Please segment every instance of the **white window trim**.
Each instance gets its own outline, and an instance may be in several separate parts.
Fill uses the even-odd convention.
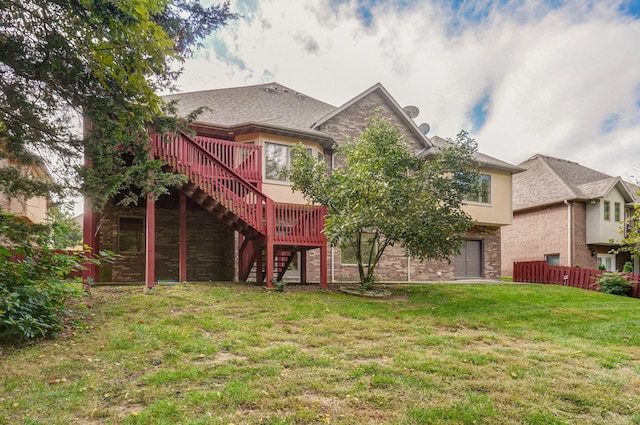
[[[285,185],[289,186],[293,183],[289,180],[278,180],[267,178],[267,150],[266,146],[269,144],[274,145],[278,145],[287,147],[289,154],[287,158],[287,168],[290,169],[291,165],[290,150],[298,143],[285,142],[281,141],[269,140],[264,140],[262,145],[263,147],[263,168],[262,172],[264,181],[270,184],[281,185]],[[304,144],[303,145],[306,149],[311,151],[311,155],[315,158],[319,160],[321,154],[324,161],[324,152],[320,150],[315,147],[311,147]]]
[[[607,271],[615,271],[616,269],[616,256],[615,254],[603,253],[598,253],[597,256],[597,263],[598,267],[602,264],[606,265],[604,261],[601,263],[600,260],[601,258],[604,259],[604,258],[611,259],[610,265],[611,265],[610,269],[608,268],[607,267]]]

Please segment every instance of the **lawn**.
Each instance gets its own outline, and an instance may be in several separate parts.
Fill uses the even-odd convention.
[[[391,285],[391,299],[364,299],[329,290],[294,291],[290,286],[280,293],[242,284],[190,284],[162,287],[154,295],[144,295],[139,287],[99,287],[74,310],[74,328],[55,340],[43,341],[19,348],[3,347],[0,353],[0,424],[428,424],[640,424],[640,300],[557,286],[500,284],[490,285]]]

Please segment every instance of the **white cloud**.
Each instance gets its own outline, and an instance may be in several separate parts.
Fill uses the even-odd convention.
[[[471,129],[470,112],[476,103],[488,95],[486,123],[475,135],[483,152],[515,164],[538,152],[573,160],[613,175],[626,175],[640,161],[640,57],[637,53],[637,42],[640,38],[640,21],[618,14],[621,1],[595,1],[569,0],[554,8],[540,0],[521,2],[490,2],[469,0],[462,2],[464,10],[452,11],[439,1],[423,2],[401,7],[398,2],[379,2],[370,10],[372,18],[369,26],[365,26],[355,1],[332,2],[319,0],[261,0],[236,6],[245,17],[220,30],[213,43],[186,64],[180,84],[183,91],[200,90],[275,81],[337,106],[380,81],[402,105],[417,105],[422,112],[416,121],[430,123],[433,134],[451,138],[462,128]],[[216,58],[214,46],[225,56]]]

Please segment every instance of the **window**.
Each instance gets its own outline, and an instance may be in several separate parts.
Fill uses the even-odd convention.
[[[350,244],[342,242],[340,246],[341,252],[341,264],[357,264],[357,259],[355,250]],[[375,244],[375,235],[372,233],[363,233],[361,236],[361,247],[362,255],[368,259],[368,254],[371,250],[372,244]],[[363,258],[363,264],[366,265],[368,264],[365,258]],[[377,246],[374,246],[374,251],[377,251]]]
[[[604,201],[603,205],[604,211],[604,220],[609,221],[610,221],[610,201]]]
[[[615,271],[616,260],[615,259],[615,254],[597,254],[597,264],[599,269],[603,266],[606,271]]]
[[[136,253],[143,252],[145,248],[145,236],[144,219],[140,217],[119,217],[119,230],[118,234],[119,252],[124,253]]]
[[[292,162],[291,153],[292,146],[265,142],[265,178],[268,180],[273,180],[285,182],[289,181],[285,171],[290,171]],[[320,151],[317,155],[317,161],[324,161],[324,155]],[[311,148],[307,148],[308,155],[313,155],[313,151]]]
[[[467,196],[467,201],[487,204],[491,204],[491,175],[481,174],[479,180],[479,188],[477,192]]]
[[[621,220],[620,221],[621,213],[620,215],[621,209],[621,205],[619,202],[615,202],[614,205],[614,219],[616,222],[620,222]]]
[[[291,157],[290,146],[271,143],[265,143],[265,171],[266,169],[265,176],[267,180],[288,181],[285,172],[289,170],[291,166]]]
[[[559,254],[547,254],[549,255],[545,255],[545,260],[548,265],[553,266],[559,266],[560,264],[560,258]]]

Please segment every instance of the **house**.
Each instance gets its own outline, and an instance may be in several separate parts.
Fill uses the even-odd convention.
[[[167,167],[188,177],[189,181],[155,202],[141,202],[135,207],[122,207],[111,201],[100,216],[87,209],[84,217],[85,242],[95,248],[108,249],[122,255],[116,262],[87,272],[95,281],[146,281],[149,286],[156,280],[253,280],[270,282],[284,278],[306,282],[357,281],[358,272],[351,253],[338,247],[329,247],[322,233],[325,207],[307,205],[301,194],[292,192],[290,183],[281,171],[290,167],[290,148],[300,141],[313,156],[325,161],[331,169],[335,164],[334,146],[358,135],[365,126],[365,119],[378,111],[397,124],[416,153],[427,157],[445,141],[435,137],[430,139],[413,120],[418,109],[414,107],[402,108],[381,84],[376,84],[337,108],[277,83],[259,85],[203,91],[165,96],[166,101],[176,102],[178,114],[184,116],[201,107],[207,107],[191,126],[196,135],[177,134],[169,144],[161,135],[152,135],[154,154],[167,162]],[[476,157],[482,166],[483,195],[465,206],[478,223],[469,232],[461,254],[450,262],[420,262],[410,259],[397,247],[386,252],[378,267],[378,279],[390,281],[422,281],[461,278],[500,278],[500,227],[511,223],[511,178],[517,167],[479,153]]]
[[[548,264],[573,267],[596,268],[603,266],[608,270],[621,270],[625,262],[632,260],[638,273],[638,260],[627,253],[615,253],[627,231],[625,223],[633,211],[633,204],[636,199],[636,190],[619,177],[613,177],[571,161],[538,154],[518,165],[527,171],[514,175],[513,184],[513,224],[502,228],[502,275],[512,275],[513,262],[546,260]]]
[[[0,192],[0,210],[11,213],[30,223],[39,224],[47,221],[51,206],[51,202],[47,197],[41,196],[36,196],[29,198],[14,196]],[[0,168],[7,167],[17,167],[24,176],[45,181],[51,181],[51,176],[45,166],[39,160],[33,165],[26,166],[24,165],[18,165],[5,158],[0,158]]]

